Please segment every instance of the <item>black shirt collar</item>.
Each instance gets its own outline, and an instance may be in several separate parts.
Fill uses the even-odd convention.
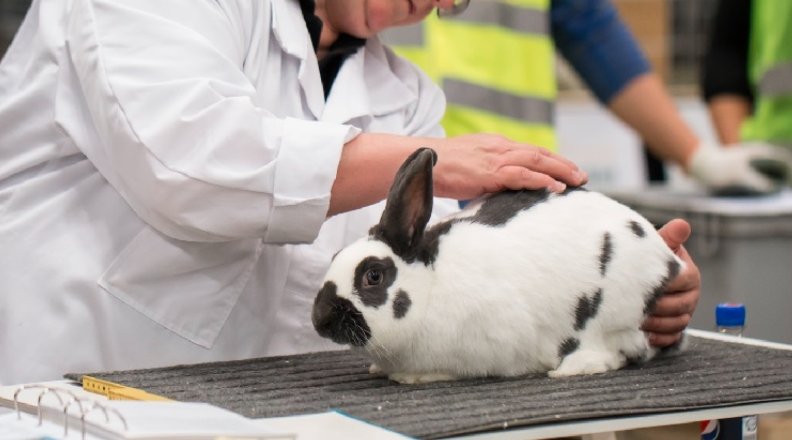
[[[319,62],[320,73],[323,85],[325,98],[328,96],[339,70],[346,59],[364,45],[366,40],[342,33],[332,45],[328,48],[328,52]],[[318,49],[323,22],[315,15],[315,0],[299,0],[302,13],[315,51]]]

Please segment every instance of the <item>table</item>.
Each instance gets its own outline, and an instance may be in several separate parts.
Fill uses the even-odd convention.
[[[792,410],[792,346],[742,338],[738,339],[690,329],[691,349],[679,355],[658,358],[648,363],[598,375],[556,379],[537,374],[518,378],[488,378],[415,385],[396,384],[384,377],[369,375],[367,358],[350,350],[144,370],[92,373],[91,375],[179,400],[205,401],[256,418],[315,413],[336,410],[404,434],[421,438],[533,439],[623,430],[709,419]]]

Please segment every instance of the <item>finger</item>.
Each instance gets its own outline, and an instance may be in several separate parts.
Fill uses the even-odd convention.
[[[762,194],[772,193],[778,189],[779,185],[765,174],[756,169],[747,169],[744,175],[742,185],[757,193]]]
[[[644,322],[641,329],[647,332],[659,334],[675,334],[683,331],[689,324],[692,317],[690,314],[677,315],[679,316],[666,317],[650,316]]]
[[[701,285],[701,276],[700,272],[695,264],[684,248],[680,248],[676,253],[684,263],[683,269],[669,284],[665,286],[664,292],[666,296],[671,295],[691,295],[687,298],[694,298],[697,302]]]
[[[659,316],[663,317],[676,316],[693,313],[697,305],[699,297],[699,290],[697,285],[686,290],[667,293],[659,298],[655,303],[651,313],[652,316]]]
[[[567,166],[575,170],[579,170],[579,168],[575,162],[557,153],[551,151],[545,148],[535,146],[507,140],[508,144],[506,154],[507,156],[516,157],[528,158],[528,160],[536,160],[535,158],[531,158],[532,155],[544,156],[563,163]]]
[[[740,147],[745,151],[746,151],[749,157],[753,159],[763,159],[776,160],[784,163],[788,165],[792,165],[792,152],[791,152],[785,148],[767,144],[744,144]]]
[[[580,172],[580,169],[576,163],[569,159],[561,155],[548,150],[543,148],[539,148],[539,150],[542,154],[550,157],[554,159],[562,162],[566,164],[570,167]]]
[[[647,333],[647,337],[650,344],[651,345],[658,348],[663,348],[671,346],[677,343],[682,338],[682,333],[670,334]]]
[[[512,150],[505,154],[503,158],[502,166],[520,166],[535,172],[542,173],[567,184],[577,186],[583,184],[587,179],[586,174],[579,169],[574,163],[560,156],[539,148],[522,148]]]
[[[672,219],[657,231],[669,247],[676,252],[688,239],[691,233],[691,227],[685,220],[679,219]]]
[[[566,184],[557,180],[550,176],[542,173],[530,170],[527,168],[516,166],[508,166],[498,170],[497,175],[497,179],[501,185],[505,188],[517,190],[518,189],[539,189],[546,188],[553,192],[563,192],[566,188]]]

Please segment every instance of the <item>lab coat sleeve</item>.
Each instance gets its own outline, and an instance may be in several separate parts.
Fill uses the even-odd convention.
[[[257,106],[257,92],[241,69],[248,51],[243,30],[236,29],[217,2],[186,0],[137,0],[131,1],[75,0],[66,36],[70,59],[99,142],[79,146],[140,217],[162,233],[177,239],[195,241],[223,241],[257,236],[270,243],[310,242],[315,238],[325,218],[343,144],[359,133],[351,126],[275,116],[275,110]],[[302,99],[294,90],[285,90],[284,100]],[[277,91],[283,87],[275,77],[271,86]]]

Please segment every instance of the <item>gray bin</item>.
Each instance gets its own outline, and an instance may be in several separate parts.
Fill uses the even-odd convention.
[[[692,235],[685,245],[702,273],[702,295],[690,327],[711,330],[715,327],[714,309],[717,304],[723,302],[741,302],[746,305],[747,313],[745,334],[750,337],[788,343],[792,343],[792,192],[786,191],[780,194],[758,198],[721,198],[709,197],[689,191],[677,192],[661,187],[654,187],[638,192],[604,191],[609,195],[635,209],[659,226],[674,218],[686,219],[692,225]]]

